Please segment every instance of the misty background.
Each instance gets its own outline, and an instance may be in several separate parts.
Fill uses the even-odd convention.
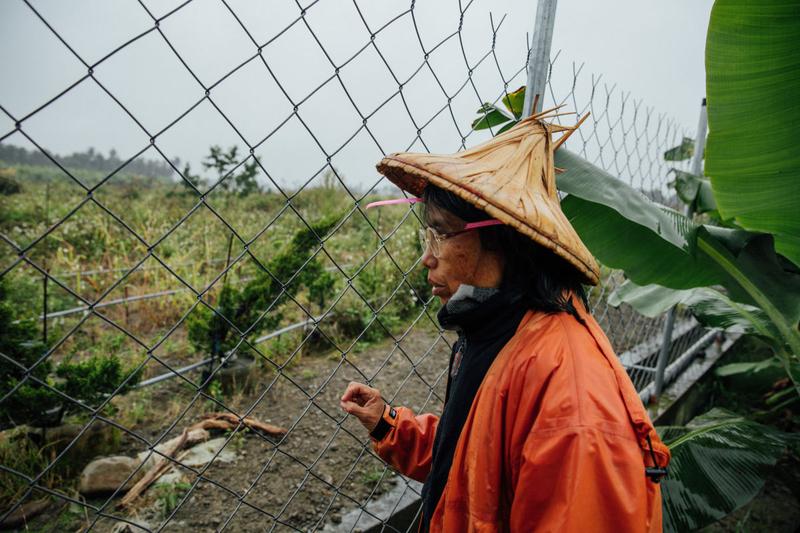
[[[2,147],[36,148],[14,127],[17,120],[25,134],[60,160],[89,148],[125,161],[144,149],[138,159],[165,162],[156,147],[170,160],[210,178],[200,165],[212,145],[237,146],[245,158],[251,145],[272,181],[291,190],[323,175],[329,160],[349,187],[365,191],[381,179],[373,167],[385,152],[411,151],[451,152],[489,138],[489,131],[471,132],[470,125],[482,101],[492,101],[526,83],[524,65],[537,2],[432,0],[411,2],[319,0],[315,2],[222,0],[166,1],[62,1],[3,2],[0,6],[0,57],[4,83],[0,84],[0,135]],[[668,124],[681,134],[693,135],[704,87],[703,51],[711,0],[593,2],[562,0],[557,8],[551,59],[556,57],[545,107],[568,96],[567,111],[581,111],[592,98],[608,104],[609,123],[626,107]],[[271,190],[269,179],[262,174],[258,180]],[[491,54],[494,30],[502,22]]]

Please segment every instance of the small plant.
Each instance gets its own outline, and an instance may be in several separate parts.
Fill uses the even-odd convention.
[[[250,334],[276,326],[282,318],[280,311],[276,311],[281,303],[291,296],[295,295],[304,287],[308,288],[310,298],[321,307],[329,295],[334,283],[333,277],[325,271],[317,260],[309,258],[320,239],[333,227],[340,217],[334,216],[322,220],[311,227],[298,231],[283,252],[275,256],[256,277],[241,288],[224,285],[216,306],[217,314],[205,307],[198,307],[197,312],[189,318],[189,338],[197,350],[219,357],[233,349],[238,341],[234,331],[229,325],[228,320],[241,331],[246,331],[258,321]],[[267,308],[273,308],[268,315],[261,319],[261,315]],[[283,284],[291,279],[291,283]]]
[[[218,410],[218,404],[213,400],[220,401],[223,399],[223,393],[221,381],[217,378],[210,381],[206,388],[206,394],[211,398],[207,400],[207,406],[210,411],[214,411]]]
[[[371,486],[380,481],[384,475],[385,467],[376,466],[362,473],[361,481],[364,485]]]
[[[160,484],[155,487],[156,498],[156,504],[161,514],[162,518],[167,518],[177,506],[181,498],[185,495],[187,491],[191,489],[191,484],[184,482],[178,482],[174,483],[168,483]]]
[[[22,193],[22,188],[18,181],[15,179],[16,171],[14,168],[0,168],[0,195],[5,195],[7,196]]]
[[[126,382],[131,369],[125,369],[115,355],[94,355],[76,363],[69,358],[55,365],[49,358],[37,364],[44,351],[44,345],[35,339],[38,333],[34,320],[18,316],[8,293],[7,281],[0,279],[0,355],[0,396],[5,398],[0,406],[0,427],[11,427],[23,424],[42,426],[58,424],[65,413],[78,410],[79,406],[65,398],[65,395],[92,408],[113,392],[124,393],[139,381],[139,373],[135,374]]]

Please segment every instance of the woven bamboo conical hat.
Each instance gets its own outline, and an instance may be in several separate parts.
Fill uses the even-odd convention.
[[[561,210],[555,180],[554,153],[565,137],[554,143],[551,137],[552,133],[565,131],[567,136],[574,128],[543,122],[549,112],[543,112],[520,121],[516,126],[486,142],[467,150],[450,155],[438,155],[423,153],[396,153],[386,157],[377,165],[377,170],[401,188],[416,196],[420,196],[428,182],[453,193],[530,238],[540,245],[554,252],[578,269],[589,284],[596,285],[599,279],[599,266]]]

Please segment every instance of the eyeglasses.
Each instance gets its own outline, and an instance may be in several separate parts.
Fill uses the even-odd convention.
[[[485,227],[503,224],[498,220],[493,219],[489,220],[466,224],[462,230],[440,234],[432,227],[427,227],[419,229],[419,239],[424,251],[429,247],[434,257],[439,258],[441,253],[441,244],[446,240],[464,233]]]

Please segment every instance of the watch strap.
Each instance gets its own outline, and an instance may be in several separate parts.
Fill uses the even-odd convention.
[[[395,422],[397,417],[397,413],[396,409],[387,404],[386,404],[382,415],[374,429],[370,433],[370,437],[378,442],[383,439],[395,425]]]

